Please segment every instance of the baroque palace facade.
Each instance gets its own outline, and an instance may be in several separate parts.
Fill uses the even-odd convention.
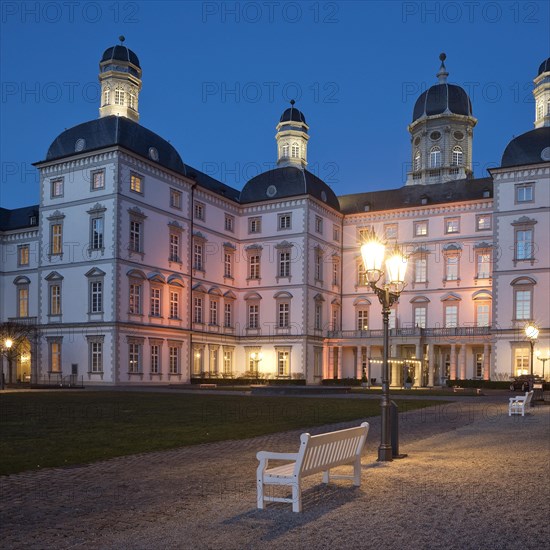
[[[530,346],[522,330],[531,321],[540,328],[537,348],[548,350],[550,331],[550,59],[542,63],[535,79],[536,128],[512,140],[503,153],[501,165],[484,178],[472,178],[472,140],[475,123],[470,100],[463,88],[449,83],[443,53],[437,83],[417,98],[411,125],[411,169],[405,187],[340,196],[306,168],[309,131],[304,115],[291,103],[277,125],[277,167],[252,178],[240,192],[183,163],[177,151],[167,141],[139,124],[138,106],[142,72],[137,56],[124,45],[107,48],[100,62],[101,103],[99,118],[66,130],[53,141],[44,160],[35,164],[40,173],[40,205],[12,210],[0,209],[0,320],[31,324],[36,329],[19,355],[9,381],[39,381],[76,375],[87,384],[186,384],[191,378],[254,376],[288,379],[304,378],[309,385],[327,378],[381,378],[382,324],[379,301],[367,285],[358,247],[371,230],[405,249],[409,256],[408,283],[391,315],[391,384],[400,386],[409,374],[415,386],[435,386],[454,379],[502,380],[530,370]]]

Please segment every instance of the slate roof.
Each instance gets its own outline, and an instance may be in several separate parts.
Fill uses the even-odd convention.
[[[11,210],[4,208],[0,208],[0,231],[7,231],[25,228],[26,227],[32,227],[30,221],[31,216],[36,216],[38,221],[39,209],[39,205],[34,205]],[[38,228],[38,224],[34,226]]]
[[[129,62],[138,67],[141,68],[137,55],[131,50],[125,46],[121,45],[117,45],[106,49],[101,59],[101,62],[109,61],[109,60]]]
[[[422,201],[426,199],[426,205],[443,204],[447,203],[474,200],[485,198],[483,193],[488,193],[492,198],[493,188],[493,182],[491,177],[485,178],[456,180],[438,184],[404,186],[400,188],[338,196],[342,214],[353,214],[368,211],[380,211],[423,206]]]
[[[434,85],[420,95],[415,104],[413,111],[413,122],[422,117],[441,114],[457,114],[461,115],[472,116],[472,107],[470,99],[464,89],[459,86],[451,84],[444,83]]]
[[[548,58],[539,65],[538,75],[540,75],[545,72],[550,72],[550,57]]]
[[[511,140],[504,151],[501,162],[501,167],[508,167],[542,163],[550,161],[550,127],[541,127],[525,133]]]

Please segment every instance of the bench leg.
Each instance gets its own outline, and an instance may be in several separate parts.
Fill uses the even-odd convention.
[[[300,482],[297,482],[292,485],[292,508],[293,512],[302,512],[302,506],[301,487]]]
[[[330,480],[330,470],[327,470],[323,472],[323,483],[328,484]]]
[[[357,457],[354,464],[354,480],[353,482],[354,486],[360,486],[361,484],[361,458]]]
[[[263,480],[259,478],[257,481],[257,508],[260,509],[264,509],[265,504],[264,503],[264,487]]]

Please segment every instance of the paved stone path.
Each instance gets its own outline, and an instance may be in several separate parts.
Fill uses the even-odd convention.
[[[118,458],[83,466],[50,469],[0,477],[0,547],[12,549],[80,548],[85,549],[155,549],[332,548],[513,548],[521,541],[523,548],[541,548],[550,541],[548,495],[550,406],[538,406],[526,418],[507,416],[505,404],[492,401],[459,400],[453,403],[400,414],[401,450],[410,454],[406,459],[389,463],[376,463],[380,418],[371,418],[361,488],[355,488],[342,481],[323,487],[318,476],[307,477],[304,493],[304,514],[292,514],[289,505],[273,504],[263,511],[256,510],[255,470],[257,450],[294,451],[298,448],[300,430],[237,441],[229,441]],[[357,425],[358,421],[312,429],[313,433]]]

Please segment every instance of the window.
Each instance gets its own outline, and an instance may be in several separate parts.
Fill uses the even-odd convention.
[[[323,278],[323,255],[322,250],[316,248],[315,252],[314,265],[314,276],[316,281],[322,282]]]
[[[416,221],[418,222],[414,222],[414,236],[427,236],[428,234],[428,221]]]
[[[169,374],[178,374],[180,367],[180,348],[176,346],[169,346]]]
[[[417,150],[414,157],[413,170],[414,171],[416,172],[421,170],[421,155],[420,151]]]
[[[414,283],[423,283],[427,282],[427,258],[416,258],[414,264]]]
[[[333,225],[333,240],[339,242],[340,240],[340,230],[339,226],[335,225]]]
[[[233,254],[230,252],[224,252],[224,277],[228,278],[232,278],[233,276]]]
[[[322,310],[323,306],[321,301],[316,301],[315,303],[314,316],[314,326],[315,330],[322,330]]]
[[[290,252],[286,251],[280,251],[279,254],[279,265],[278,276],[286,278],[290,277]]]
[[[515,307],[515,320],[528,320],[532,319],[532,288],[527,289],[515,289],[514,295]]]
[[[210,303],[210,317],[209,321],[210,325],[218,325],[218,302],[216,301],[211,300]]]
[[[248,307],[248,329],[259,329],[259,304],[250,304]]]
[[[226,231],[233,232],[234,230],[234,220],[235,220],[234,216],[227,214],[225,214],[225,222],[224,226]]]
[[[169,314],[171,319],[179,319],[180,317],[179,305],[180,299],[180,293],[176,290],[170,290],[169,295]]]
[[[389,321],[389,329],[392,330],[396,328],[397,324],[396,309],[391,308],[393,309],[390,310]]]
[[[204,261],[203,256],[204,248],[202,243],[194,243],[194,260],[193,265],[195,270],[204,271]]]
[[[359,261],[357,265],[357,285],[360,286],[368,286],[367,275],[365,268],[365,267],[362,261]]]
[[[29,317],[29,290],[27,286],[20,286],[17,290],[17,297],[18,301],[17,308],[18,317]]]
[[[142,310],[141,302],[141,298],[142,284],[132,283],[129,287],[129,313],[134,314],[141,314]]]
[[[103,341],[93,341],[93,340],[89,342],[90,364],[90,372],[95,373],[99,373],[103,372]]]
[[[290,377],[290,351],[278,349],[277,352],[277,377]]]
[[[161,317],[161,289],[157,287],[152,287],[150,294],[150,315],[154,317]]]
[[[475,377],[478,378],[483,378],[484,371],[483,367],[484,363],[484,354],[481,352],[475,352],[474,357],[474,367]]]
[[[134,89],[130,89],[128,93],[128,105],[130,108],[135,110],[136,106],[136,98],[135,91]]]
[[[278,304],[278,322],[277,324],[278,328],[288,328],[290,325],[290,304],[286,302],[282,302]]]
[[[56,223],[51,225],[50,232],[50,240],[51,238],[50,247],[50,255],[62,255],[62,246],[63,248],[62,239],[62,224]]]
[[[104,90],[104,105],[109,105],[110,101],[110,88],[106,87]]]
[[[363,227],[358,229],[358,231],[357,238],[360,243],[363,243],[369,241],[373,233],[373,229],[370,225],[369,227]]]
[[[487,279],[491,277],[491,254],[488,252],[478,252],[476,259],[477,267],[477,271],[476,278],[481,279]]]
[[[96,217],[91,219],[91,248],[94,250],[102,250],[104,247],[104,221],[103,217]]]
[[[528,228],[524,229],[515,229],[515,260],[532,260],[534,257],[533,228]]]
[[[477,215],[476,218],[476,230],[478,231],[489,230],[492,228],[492,218],[490,214],[483,214],[481,215]]]
[[[437,147],[433,147],[430,151],[430,168],[440,168],[441,166],[441,152],[440,148],[436,146]]]
[[[384,236],[386,240],[397,240],[398,236],[398,225],[396,224],[385,224],[384,227]]]
[[[233,307],[231,303],[225,303],[224,308],[224,327],[227,328],[231,328],[233,323],[232,316]]]
[[[93,191],[106,188],[105,187],[105,171],[103,170],[99,170],[101,171],[96,171],[92,172],[91,177],[91,190]]]
[[[461,147],[459,146],[455,146],[452,151],[452,160],[451,165],[454,166],[462,166],[463,162],[463,152]]]
[[[142,252],[142,222],[134,220],[130,220],[129,248],[130,251],[137,252]]]
[[[129,352],[128,359],[129,369],[129,373],[140,373],[142,369],[142,345],[138,343],[131,342],[127,345],[129,346],[128,351]]]
[[[331,310],[331,327],[333,331],[337,331],[340,330],[340,309],[338,305],[332,305]]]
[[[427,306],[414,306],[414,326],[420,328],[426,328],[427,318]]]
[[[49,314],[53,316],[61,315],[61,286],[58,284],[52,284],[49,288]]]
[[[115,104],[118,105],[124,105],[125,99],[125,93],[122,87],[116,87],[115,90]]]
[[[63,178],[57,178],[51,180],[51,198],[53,198],[62,197],[64,193],[64,182]]]
[[[534,188],[533,184],[519,184],[515,186],[516,198],[516,203],[533,202],[534,198]]]
[[[300,148],[298,144],[297,143],[293,143],[291,149],[291,154],[292,158],[299,158],[300,154]]]
[[[314,376],[319,378],[323,376],[323,348],[318,346],[314,346],[313,350],[314,354]]]
[[[529,348],[515,348],[514,353],[514,365],[516,377],[524,374],[528,374],[530,365],[529,358],[530,354],[529,352]]]
[[[160,346],[157,344],[151,344],[151,355],[150,370],[152,374],[156,374],[160,373]]]
[[[182,207],[182,194],[180,191],[171,188],[170,191],[170,206],[177,209],[181,209]]]
[[[459,279],[459,255],[445,255],[445,281],[455,281]]]
[[[140,176],[136,174],[132,173],[130,176],[130,190],[137,193],[142,193],[143,191],[143,178]]]
[[[289,146],[288,144],[284,144],[281,149],[282,153],[281,156],[284,158],[288,158],[289,156]]]
[[[169,261],[176,262],[181,262],[180,255],[180,235],[176,233],[170,233],[169,240]]]
[[[445,328],[453,328],[458,326],[458,305],[445,305]]]
[[[340,261],[337,259],[333,258],[332,265],[332,285],[338,286],[340,283]]]
[[[490,303],[485,302],[476,303],[476,326],[481,327],[490,327]]]
[[[255,233],[260,233],[261,231],[261,217],[251,217],[253,218],[248,218],[248,231],[250,234]]]
[[[320,234],[324,233],[323,232],[323,220],[320,216],[316,216],[315,219],[315,231]]]
[[[250,256],[249,257],[249,278],[252,279],[260,279],[260,256],[258,255],[252,255]]]
[[[90,281],[90,313],[101,313],[103,310],[103,285],[102,281]]]
[[[232,373],[233,355],[233,350],[232,348],[228,348],[224,346],[223,349],[223,372],[227,375]]]
[[[445,221],[445,232],[446,234],[453,233],[459,233],[460,231],[460,218],[454,217],[456,218],[446,218]]]
[[[204,221],[205,217],[205,206],[202,202],[196,201],[195,200],[194,207],[194,215],[195,219]]]
[[[23,266],[29,266],[30,249],[29,245],[21,245],[19,246],[18,247],[18,266],[22,267]]]
[[[368,330],[368,310],[366,309],[360,309],[358,310],[357,311],[357,330],[360,331]]]
[[[62,345],[60,340],[56,340],[54,341],[50,341],[49,345],[50,357],[50,371],[53,373],[61,373],[61,353],[62,351],[61,347]]]
[[[203,299],[200,297],[195,297],[194,300],[194,313],[193,317],[194,323],[203,323]]]
[[[279,214],[278,217],[278,229],[281,230],[290,229],[291,227],[291,215],[290,213],[286,213],[284,214]]]

